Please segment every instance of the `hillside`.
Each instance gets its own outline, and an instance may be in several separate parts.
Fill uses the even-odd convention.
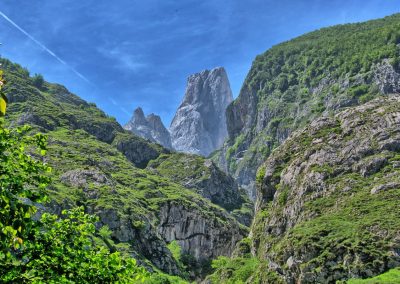
[[[253,210],[254,204],[249,199],[245,191],[241,189],[233,178],[222,171],[210,160],[205,160],[199,156],[179,153],[174,154],[162,154],[157,159],[150,161],[147,168],[153,172],[170,179],[175,182],[180,184],[185,187],[191,189],[210,200],[214,203],[224,208],[241,223],[250,227],[253,216]]]
[[[247,283],[268,283],[274,278],[276,282],[295,283],[332,283],[350,278],[360,278],[371,277],[400,265],[400,230],[398,202],[400,198],[399,164],[400,140],[400,98],[398,94],[384,98],[376,99],[363,105],[346,109],[331,116],[325,116],[315,120],[302,130],[294,132],[282,145],[278,147],[260,168],[257,177],[257,193],[256,216],[251,228],[250,239],[237,248],[237,258],[227,261],[214,263],[218,268],[214,279],[226,279],[215,283],[229,283],[229,271],[239,262],[244,266],[253,265],[253,269],[241,278]],[[233,270],[239,272],[241,267],[237,265]]]
[[[399,56],[400,30],[400,14],[363,23],[341,25],[319,30],[275,46],[256,57],[241,89],[239,97],[227,108],[227,124],[229,137],[220,151],[213,155],[213,159],[223,168],[237,178],[240,184],[245,187],[251,197],[255,199],[255,178],[257,169],[268,155],[289,136],[292,131],[303,127],[315,118],[325,114],[333,113],[344,107],[357,105],[384,94],[400,92]]]
[[[169,150],[140,138],[125,130],[112,118],[107,116],[93,104],[88,103],[71,93],[61,85],[47,83],[41,76],[30,77],[28,71],[5,59],[1,59],[7,82],[5,92],[9,99],[6,120],[11,126],[27,124],[48,136],[49,144],[45,160],[53,169],[51,174],[52,182],[48,189],[52,201],[46,206],[53,212],[60,213],[63,208],[69,208],[79,205],[84,206],[87,212],[95,214],[101,218],[98,226],[108,225],[112,232],[111,237],[112,247],[127,253],[136,258],[150,270],[159,270],[167,273],[193,278],[207,271],[211,259],[221,255],[229,255],[237,242],[247,233],[246,227],[238,223],[226,210],[214,204],[191,188],[185,187],[158,173],[145,169],[149,161],[163,155],[171,155]],[[239,209],[245,200],[240,197],[241,193],[236,185],[237,190],[230,193],[232,195],[238,194],[236,204]],[[219,183],[234,182],[221,180]],[[182,255],[176,255],[177,249]],[[199,157],[203,164],[205,159]]]

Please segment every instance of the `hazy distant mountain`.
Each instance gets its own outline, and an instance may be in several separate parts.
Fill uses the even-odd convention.
[[[127,130],[131,131],[137,135],[154,142],[158,143],[167,148],[172,149],[171,139],[170,135],[168,131],[163,124],[159,116],[152,113],[146,117],[145,116],[143,111],[140,107],[135,110],[131,120],[123,127]]]

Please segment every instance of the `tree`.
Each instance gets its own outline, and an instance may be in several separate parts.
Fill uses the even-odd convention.
[[[44,79],[42,75],[40,74],[36,74],[32,77],[32,81],[33,85],[39,89],[41,89],[42,88],[44,83]]]
[[[40,134],[31,136],[27,135],[30,129],[28,126],[11,129],[4,128],[0,121],[0,248],[0,260],[4,260],[4,258],[10,258],[14,250],[19,248],[35,226],[35,222],[31,217],[36,213],[36,208],[33,203],[45,201],[46,197],[44,193],[45,188],[49,182],[49,178],[44,174],[52,169],[49,166],[35,159],[26,153],[27,149],[38,151],[38,155],[45,155],[46,137]]]

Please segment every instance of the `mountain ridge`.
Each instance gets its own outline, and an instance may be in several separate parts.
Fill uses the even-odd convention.
[[[361,23],[335,26],[315,31],[277,45],[256,57],[241,89],[239,96],[227,108],[227,126],[229,135],[222,148],[212,156],[217,164],[236,178],[241,186],[247,190],[251,198],[255,199],[255,182],[256,171],[263,161],[260,157],[267,155],[284,141],[292,131],[304,126],[312,120],[324,113],[334,112],[343,107],[360,104],[378,96],[392,92],[399,92],[399,46],[400,42],[399,25],[399,13],[385,18]]]
[[[228,105],[233,99],[228,78],[224,67],[217,67],[211,70],[204,70],[188,77],[185,95],[180,105],[177,110],[169,128],[173,146],[177,151],[206,156],[221,146],[227,134],[225,114],[225,110]]]
[[[144,113],[141,107],[136,108],[132,117],[124,126],[124,129],[128,130],[141,137],[157,143],[164,147],[172,150],[172,146],[170,134],[168,130],[166,129],[159,116],[152,113],[145,117]]]

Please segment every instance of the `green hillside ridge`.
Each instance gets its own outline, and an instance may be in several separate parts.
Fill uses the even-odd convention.
[[[318,30],[277,45],[256,57],[241,89],[239,97],[227,108],[227,120],[229,137],[222,149],[212,156],[214,160],[238,179],[239,183],[248,189],[251,196],[255,197],[254,182],[257,169],[272,150],[282,143],[292,131],[303,127],[315,118],[324,114],[333,113],[343,107],[360,104],[381,95],[400,91],[398,80],[400,67],[399,49],[400,39],[400,13],[385,18],[361,23],[341,25]]]
[[[358,107],[349,108],[333,116],[322,117],[314,121],[303,130],[294,132],[292,136],[276,149],[259,170],[257,192],[256,216],[251,228],[250,241],[245,256],[245,263],[258,263],[253,273],[243,276],[242,283],[275,283],[267,272],[280,276],[281,281],[288,283],[334,283],[339,280],[370,277],[400,265],[399,249],[400,225],[399,218],[400,182],[399,178],[400,138],[399,134],[400,124],[400,96],[394,95],[387,98],[376,99]],[[213,265],[218,276],[238,273],[230,263],[244,260],[234,258],[226,262],[214,261]],[[231,283],[228,276],[212,283]],[[266,271],[259,269],[263,263],[268,263]],[[385,283],[372,281],[364,283]]]
[[[205,160],[199,156],[180,153],[174,154],[161,154],[157,159],[150,161],[147,168],[162,176],[167,177],[173,181],[193,190],[201,195],[206,197],[214,203],[224,208],[241,223],[250,226],[253,215],[253,210],[254,204],[249,199],[246,193],[243,189],[239,188],[234,179],[218,169],[216,165],[209,160]]]
[[[46,82],[38,76],[30,77],[27,70],[5,59],[1,59],[7,82],[5,92],[9,100],[6,121],[12,127],[25,124],[31,125],[35,132],[41,132],[48,136],[48,150],[45,160],[53,169],[50,175],[52,182],[48,188],[51,201],[47,207],[59,214],[63,208],[84,206],[86,211],[101,217],[98,226],[106,225],[111,229],[110,246],[132,256],[148,269],[192,278],[206,270],[211,259],[219,254],[228,254],[230,247],[247,233],[247,228],[241,225],[222,208],[193,191],[160,174],[145,169],[148,162],[162,154],[168,156],[170,152],[159,145],[151,143],[124,130],[113,118],[108,116],[93,104],[88,103],[71,93],[62,86]],[[207,245],[215,248],[195,258],[191,255],[194,248],[188,248],[186,243],[197,239],[194,231],[194,238],[187,232],[187,239],[179,240],[178,244],[184,246],[182,250],[183,260],[179,261],[174,258],[168,247],[170,240],[168,223],[164,226],[166,216],[160,216],[167,208],[185,214],[189,212],[197,216],[194,222],[204,222],[208,226],[201,233],[210,240]],[[153,276],[155,284],[161,278],[165,284],[169,276],[161,275]],[[185,219],[183,214],[181,221],[183,226],[191,220]],[[203,158],[197,157],[197,160],[205,162]],[[239,196],[238,207],[242,201]],[[180,227],[170,229],[180,230]]]

